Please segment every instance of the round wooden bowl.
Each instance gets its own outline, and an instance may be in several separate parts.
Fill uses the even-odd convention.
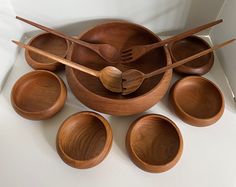
[[[84,104],[90,108],[100,112],[120,116],[130,115],[142,112],[153,106],[155,104],[164,96],[169,86],[172,75],[172,70],[169,70],[162,74],[145,80],[139,89],[135,92],[129,95],[123,96],[118,93],[114,93],[104,88],[99,79],[69,67],[66,67],[66,74],[69,85],[74,95]],[[102,24],[95,27],[82,34],[79,38],[82,40],[93,43],[106,43],[111,44],[117,48],[118,50],[135,45],[144,44],[148,44],[160,41],[160,38],[147,29],[139,25],[127,22],[111,22],[109,23]],[[171,59],[167,47],[161,47],[150,52],[136,61],[125,65],[120,62],[113,65],[122,71],[130,69],[137,69],[145,73],[151,72],[164,66],[171,63]],[[71,44],[70,51],[68,54],[68,58],[75,62],[94,69],[96,70],[100,70],[108,65],[99,55],[89,49],[75,44]]]
[[[199,37],[195,36],[191,36],[184,39],[168,44],[168,46],[173,62],[173,63],[180,60],[188,57],[205,50],[210,48],[210,46],[206,41]],[[189,62],[185,64],[174,69],[176,72],[185,74],[196,75],[201,75],[205,74],[210,71],[213,65],[214,61],[214,54],[213,52],[199,58]]]
[[[13,107],[18,114],[25,118],[33,120],[40,120],[47,119],[53,116],[62,109],[66,100],[67,95],[67,91],[64,82],[55,74],[51,72],[43,70],[37,70],[26,74],[17,80],[12,89],[11,94],[11,102]]]
[[[102,162],[109,152],[111,148],[112,144],[112,138],[113,140],[112,132],[111,128],[107,120],[97,113],[91,112],[85,111],[87,112],[82,112],[76,113],[65,120],[59,129],[57,135],[57,139],[56,143],[57,147],[57,151],[59,155],[65,163],[71,166],[76,168],[83,169],[90,168],[95,166]]]
[[[36,36],[31,39],[28,44],[32,46],[43,50],[54,54],[63,58],[65,58],[69,49],[69,45],[70,43],[66,40],[64,39],[49,33],[44,33]],[[55,71],[64,67],[64,65],[48,58],[28,50],[25,50],[25,58],[27,62],[33,69],[38,70],[42,70]]]
[[[205,78],[198,76],[190,76],[182,79],[176,82],[173,86],[170,91],[170,101],[177,115],[185,122],[192,125],[200,127],[207,126],[212,124],[216,122],[222,115],[224,111],[224,99],[222,94],[218,87],[213,83]]]
[[[155,114],[149,114],[141,117],[132,123],[128,131],[126,138],[126,147],[128,151],[130,157],[133,162],[140,168],[145,171],[150,172],[157,173],[164,172],[170,169],[177,163],[181,156],[183,149],[183,141],[182,136],[177,126],[171,120],[164,116]]]

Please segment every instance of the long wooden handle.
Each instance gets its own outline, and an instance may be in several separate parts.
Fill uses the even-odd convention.
[[[224,21],[221,18],[220,20],[214,21],[210,23],[194,28],[179,34],[169,38],[161,41],[157,43],[151,44],[147,46],[148,51],[153,49],[156,48],[163,46],[166,44],[177,41],[192,35],[197,33],[201,31],[216,25]]]
[[[12,42],[13,42],[19,46],[26,49],[34,52],[41,55],[53,60],[54,60],[65,65],[69,66],[73,68],[81,71],[94,76],[99,77],[100,72],[86,67],[78,64],[66,59],[60,57],[55,55],[39,49],[32,46],[27,45],[17,41],[12,40]]]
[[[93,50],[95,50],[94,45],[93,47],[91,46],[95,44],[88,43],[81,40],[76,39],[70,36],[65,35],[65,34],[55,30],[39,24],[26,19],[18,16],[16,16],[16,19],[20,20],[31,25],[36,27],[49,33],[51,33],[55,35],[70,41],[76,43],[80,45],[82,45]]]
[[[224,46],[229,44],[236,40],[236,39],[232,39],[230,40],[229,40],[221,44],[213,46],[213,47],[198,53],[189,57],[179,61],[172,64],[159,69],[148,74],[145,74],[145,78],[149,78],[155,75],[161,74],[162,73],[170,69],[175,68],[184,64],[190,61],[194,60],[211,52],[219,48],[224,47]]]

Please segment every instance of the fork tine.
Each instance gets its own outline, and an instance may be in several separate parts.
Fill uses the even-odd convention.
[[[122,57],[132,56],[132,53],[128,53],[124,54],[121,54],[121,58]]]
[[[120,53],[125,53],[133,51],[132,50],[132,48],[128,48],[130,49],[121,50],[123,51]]]

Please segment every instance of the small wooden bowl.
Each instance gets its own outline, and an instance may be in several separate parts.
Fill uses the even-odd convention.
[[[49,33],[44,33],[38,35],[34,37],[29,41],[28,45],[30,45],[43,50],[54,54],[63,58],[65,58],[69,49],[69,45],[70,43],[66,40],[64,39]],[[33,69],[38,70],[42,70],[55,71],[64,67],[64,65],[48,58],[28,50],[25,50],[25,58],[27,62]]]
[[[83,169],[90,168],[95,166],[102,162],[109,152],[111,148],[112,144],[112,138],[113,140],[112,132],[111,128],[107,120],[97,113],[85,111],[87,112],[83,112],[75,113],[65,120],[59,129],[57,135],[56,146],[57,144],[57,151],[59,155],[65,163],[71,166],[76,168]]]
[[[200,127],[207,126],[212,124],[216,122],[222,115],[224,111],[224,99],[222,94],[218,87],[213,83],[205,78],[198,76],[190,76],[182,79],[176,82],[173,86],[170,91],[170,101],[177,115],[185,122],[192,125]]]
[[[11,102],[13,107],[18,114],[25,118],[33,120],[39,120],[46,119],[51,117],[61,110],[66,100],[67,95],[67,91],[64,82],[55,74],[51,72],[43,70],[37,70],[26,74],[17,80],[11,91]]]
[[[66,74],[68,83],[74,95],[85,105],[94,110],[105,113],[118,116],[124,116],[136,114],[145,111],[157,103],[165,94],[169,86],[172,75],[172,70],[169,70],[164,73],[145,80],[138,90],[131,94],[124,96],[118,93],[114,93],[104,88],[99,79],[95,77],[69,67],[66,67]],[[130,47],[134,45],[149,44],[162,40],[149,30],[139,25],[128,22],[122,22],[118,21],[116,22],[111,22],[99,25],[82,34],[78,39],[93,43],[107,43],[113,45],[119,50]],[[136,69],[146,73],[148,73],[172,63],[167,47],[163,47],[153,50],[134,62],[123,65],[121,61],[113,65],[122,71],[130,69]],[[107,62],[90,49],[84,47],[73,43],[68,54],[69,59],[77,63],[96,70],[100,70],[107,66]]]
[[[158,173],[166,171],[170,169],[177,163],[180,158],[182,154],[183,148],[183,141],[182,136],[177,126],[171,120],[164,116],[155,114],[149,114],[143,116],[139,118],[131,124],[126,137],[126,146],[131,159],[138,167],[145,171],[149,172]]]
[[[184,39],[168,44],[168,46],[173,62],[173,63],[180,60],[188,57],[195,54],[210,48],[210,46],[206,41],[199,37],[195,36],[191,36]],[[185,64],[174,69],[176,72],[185,74],[196,75],[201,75],[205,74],[210,71],[213,65],[214,61],[214,54],[213,52],[199,58],[189,62]]]

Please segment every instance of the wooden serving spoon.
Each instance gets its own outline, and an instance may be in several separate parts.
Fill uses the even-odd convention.
[[[51,29],[47,27],[31,21],[18,16],[16,16],[16,20],[17,19],[29,24],[38,28],[45,31],[70,41],[88,48],[94,51],[95,52],[106,61],[110,63],[116,63],[119,61],[120,57],[120,52],[113,46],[109,44],[96,44],[90,43],[77,39],[74,38],[70,36],[68,36],[58,31]]]
[[[34,52],[41,55],[56,61],[63,64],[91,75],[99,78],[99,79],[105,88],[113,92],[121,93],[122,91],[122,72],[118,69],[116,67],[108,66],[99,71],[95,70],[89,68],[73,62],[69,60],[65,59],[50,53],[44,51],[39,49],[22,43],[17,41],[12,40],[14,43],[21,47]]]
[[[121,59],[123,62],[124,63],[128,63],[132,62],[136,60],[145,54],[154,49],[158,48],[167,44],[173,42],[177,41],[192,35],[206,29],[218,24],[222,22],[223,21],[221,18],[220,20],[214,21],[210,23],[194,28],[179,34],[166,39],[161,41],[160,42],[146,45],[139,45],[133,46],[129,48],[122,51],[121,52]]]
[[[184,59],[174,63],[170,65],[168,65],[164,67],[147,74],[144,74],[143,72],[133,69],[128,70],[122,73],[122,89],[123,87],[122,95],[126,95],[131,93],[137,90],[141,85],[145,79],[163,73],[168,70],[179,66],[184,64],[188,62],[196,59],[211,52],[216,49],[220,48],[236,40],[236,39],[232,39],[225,42],[203,51]]]

